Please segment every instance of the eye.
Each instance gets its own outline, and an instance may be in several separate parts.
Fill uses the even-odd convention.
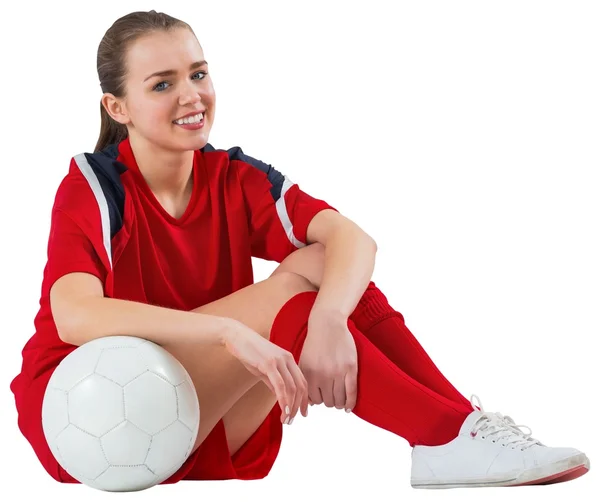
[[[152,89],[154,91],[161,92],[165,90],[166,89],[165,87],[159,88],[160,85],[163,84],[169,83],[166,81],[162,81],[155,85]],[[194,76],[196,75],[203,74],[202,78],[196,79],[197,80],[203,80],[207,72],[201,71],[200,71],[193,74]]]

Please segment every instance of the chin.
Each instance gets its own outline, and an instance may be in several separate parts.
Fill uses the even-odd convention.
[[[200,149],[206,145],[208,141],[208,132],[210,131],[205,131],[204,128],[201,130],[192,132],[190,131],[185,131],[190,136],[188,138],[182,137],[180,132],[175,133],[174,137],[171,144],[174,149],[179,149],[187,151]],[[163,135],[162,137],[163,139],[167,136]]]
[[[208,134],[201,134],[196,138],[195,138],[188,143],[191,145],[189,148],[191,150],[198,150],[202,148],[207,144],[209,140],[208,138]]]

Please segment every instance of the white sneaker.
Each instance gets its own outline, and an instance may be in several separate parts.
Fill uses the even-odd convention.
[[[590,463],[586,455],[574,448],[547,447],[537,440],[530,437],[532,432],[525,434],[519,429],[524,425],[516,425],[512,419],[499,413],[484,412],[478,397],[474,395],[470,400],[474,410],[465,420],[457,437],[449,443],[439,446],[414,446],[412,454],[411,486],[415,488],[441,488],[503,486],[515,486],[531,484],[549,484],[574,479],[588,472]],[[479,402],[479,410],[473,402],[473,397]]]

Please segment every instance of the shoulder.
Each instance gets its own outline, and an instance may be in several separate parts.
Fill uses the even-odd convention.
[[[117,161],[118,154],[117,145],[111,145],[102,151],[94,153],[82,152],[75,155],[71,158],[67,175],[62,180],[57,190],[53,209],[62,211],[82,226],[96,226],[100,221],[98,215],[100,213],[102,222],[109,220],[113,236],[121,226],[124,211],[125,189],[121,179],[121,174],[127,170],[126,166]]]
[[[225,166],[235,171],[242,183],[249,180],[265,181],[271,185],[280,189],[287,177],[270,164],[258,158],[245,153],[240,146],[233,146],[226,149],[217,149],[209,143],[200,150],[204,153],[206,159],[210,160],[210,156],[214,155],[216,160],[223,166]]]

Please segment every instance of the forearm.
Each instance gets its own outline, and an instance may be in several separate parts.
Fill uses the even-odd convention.
[[[177,342],[213,345],[223,344],[231,319],[205,314],[177,310],[131,301],[103,297],[105,298],[88,298],[81,300],[73,310],[72,323],[61,331],[61,337],[65,342],[75,345],[81,345],[96,338],[115,335],[124,335],[140,337],[162,345]]]
[[[374,269],[377,247],[375,241],[359,227],[353,224],[348,224],[337,229],[326,239],[324,255],[324,264],[317,297],[311,313],[311,317],[323,315],[330,317],[338,316],[344,320],[348,318],[355,308],[371,280]]]

